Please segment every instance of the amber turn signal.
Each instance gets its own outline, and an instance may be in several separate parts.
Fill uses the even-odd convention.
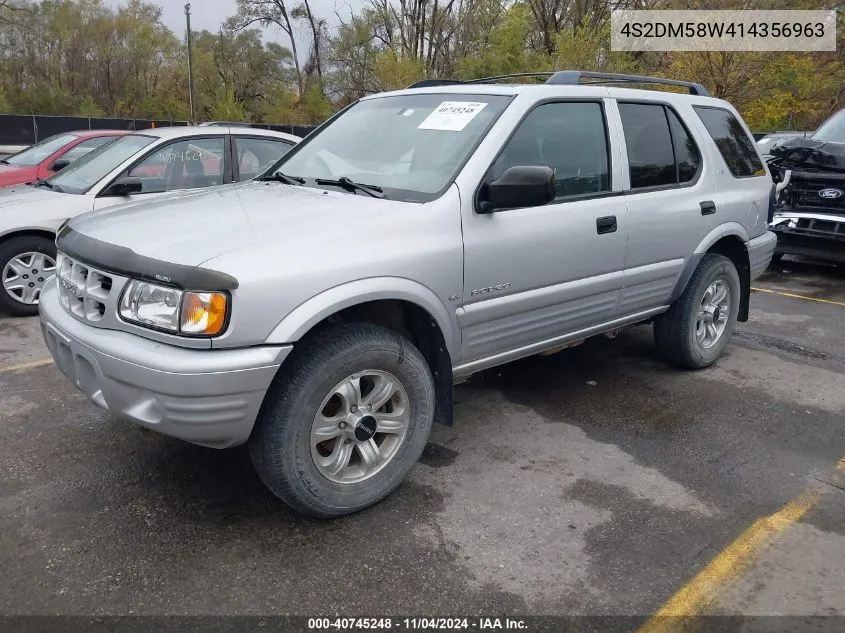
[[[226,323],[227,305],[227,294],[220,292],[193,292],[185,291],[182,300],[180,326],[180,333],[207,336],[213,336],[221,333]]]

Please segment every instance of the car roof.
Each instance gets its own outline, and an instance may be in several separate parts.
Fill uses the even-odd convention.
[[[93,130],[73,130],[66,133],[72,134],[81,138],[89,138],[105,136],[119,136],[128,134],[132,131],[127,130],[111,129],[97,129]]]
[[[601,84],[586,84],[574,85],[541,83],[531,84],[472,83],[410,88],[366,96],[361,99],[366,100],[390,96],[418,94],[435,94],[500,95],[507,96],[530,95],[540,98],[564,97],[568,98],[591,97],[610,97],[618,99],[632,99],[650,101],[682,100],[702,104],[725,104],[723,100],[710,96],[706,96],[660,90],[623,87]]]
[[[302,138],[295,135],[260,128],[242,127],[232,127],[221,125],[219,126],[173,126],[152,128],[135,131],[136,133],[161,138],[180,138],[196,136],[208,136],[223,133],[227,133],[237,136],[263,136],[282,139],[294,142],[299,142]]]

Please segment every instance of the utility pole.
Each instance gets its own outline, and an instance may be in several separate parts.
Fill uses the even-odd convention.
[[[190,117],[190,123],[195,123],[194,89],[193,80],[192,49],[192,38],[190,20],[190,11],[191,5],[189,1],[185,6],[187,37],[188,71],[189,97]]]

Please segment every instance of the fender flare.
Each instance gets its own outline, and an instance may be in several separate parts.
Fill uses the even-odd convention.
[[[702,240],[688,259],[682,272],[670,297],[669,302],[672,303],[677,300],[684,291],[690,279],[704,256],[712,246],[725,237],[734,236],[747,243],[749,239],[748,233],[744,226],[736,222],[727,222],[712,229]]]
[[[266,344],[288,344],[296,342],[321,321],[340,310],[371,301],[382,300],[400,300],[412,303],[427,311],[436,321],[442,332],[447,350],[452,358],[456,359],[460,349],[460,339],[454,313],[450,314],[447,308],[437,295],[427,287],[409,279],[401,277],[373,277],[341,284],[320,293],[303,302],[284,317],[274,328],[266,339]]]

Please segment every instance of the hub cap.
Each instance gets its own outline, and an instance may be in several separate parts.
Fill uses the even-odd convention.
[[[410,407],[406,390],[395,376],[379,370],[366,370],[351,375],[336,385],[324,399],[313,421],[310,439],[312,460],[322,475],[336,483],[356,483],[372,477],[394,458],[408,431],[410,420]]]
[[[699,311],[697,316],[695,333],[698,344],[705,348],[710,348],[721,339],[727,324],[730,307],[730,290],[725,280],[717,279],[709,285],[703,295]]]
[[[27,252],[18,255],[9,260],[2,270],[2,281],[5,292],[12,298],[20,303],[30,305],[38,304],[42,288],[47,280],[56,273],[55,259],[41,252]]]

